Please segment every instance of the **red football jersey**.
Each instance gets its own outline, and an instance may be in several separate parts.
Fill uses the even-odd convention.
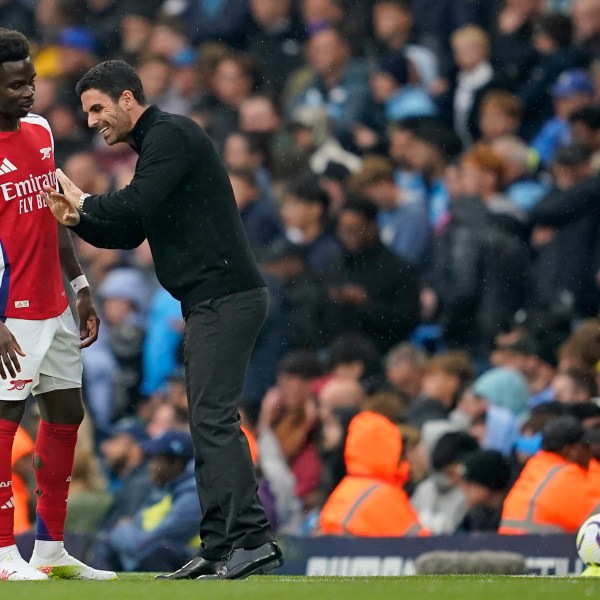
[[[31,114],[21,120],[19,129],[14,132],[0,132],[0,317],[40,320],[59,316],[67,307],[68,303],[62,279],[58,249],[58,224],[44,202],[42,193],[44,185],[56,186],[53,139],[49,125],[44,118]]]

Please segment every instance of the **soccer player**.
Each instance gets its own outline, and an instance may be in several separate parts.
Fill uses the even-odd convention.
[[[97,337],[99,323],[88,285],[75,256],[69,232],[57,223],[43,202],[43,185],[56,185],[52,135],[47,122],[39,116],[28,114],[33,105],[35,72],[26,38],[17,31],[0,29],[0,580],[44,580],[53,577],[85,579],[114,579],[115,573],[92,569],[69,555],[63,545],[63,535],[67,499],[78,428],[84,415],[81,394],[81,366],[80,347],[89,346]],[[25,409],[25,401],[30,393],[37,397],[41,418],[34,454],[34,469],[37,486],[37,523],[34,550],[29,564],[22,558],[15,544],[11,473],[11,453],[15,434]],[[80,327],[78,333],[63,285],[62,274],[69,280],[76,294]]]

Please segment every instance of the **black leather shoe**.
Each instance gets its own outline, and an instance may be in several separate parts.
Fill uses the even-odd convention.
[[[177,580],[186,579],[219,579],[218,571],[225,566],[225,560],[209,560],[199,556],[196,556],[178,570],[172,573],[158,574],[155,579]]]
[[[230,555],[224,566],[218,572],[220,579],[242,579],[254,574],[263,574],[284,564],[283,556],[281,550],[276,542],[272,541],[252,549],[235,549]]]

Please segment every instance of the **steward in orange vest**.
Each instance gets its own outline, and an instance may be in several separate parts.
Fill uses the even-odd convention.
[[[403,487],[409,476],[409,464],[402,461],[402,441],[400,429],[387,418],[377,413],[366,411],[354,417],[350,424],[345,449],[345,459],[347,474],[326,501],[320,516],[320,532],[324,534],[377,537],[388,537],[428,535],[427,531],[423,529]]]
[[[585,430],[578,420],[569,415],[551,420],[544,428],[542,436],[542,449],[527,462],[521,474],[506,498],[503,509],[499,533],[505,534],[552,533],[575,533],[587,517],[600,509],[600,486],[596,485],[588,469],[590,458],[589,444],[585,442]]]

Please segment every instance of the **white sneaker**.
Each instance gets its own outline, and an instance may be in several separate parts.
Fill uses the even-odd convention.
[[[56,544],[56,550],[54,554],[48,555],[42,555],[34,549],[29,565],[51,578],[58,579],[101,580],[116,580],[118,575],[114,572],[94,569],[73,557],[67,552],[62,544]]]
[[[21,556],[15,544],[11,546],[0,550],[0,580],[9,581],[38,581],[49,580],[48,576],[29,565]]]

